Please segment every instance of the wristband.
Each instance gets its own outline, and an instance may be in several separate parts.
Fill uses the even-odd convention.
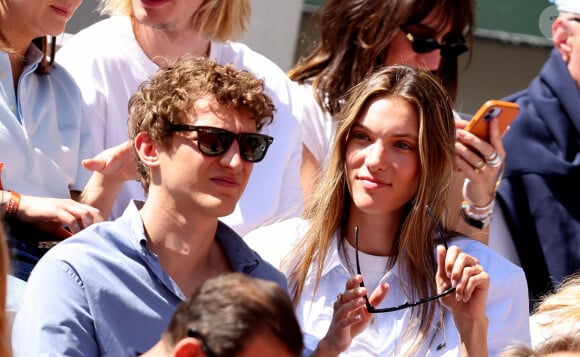
[[[6,205],[6,212],[5,217],[8,218],[15,218],[18,212],[21,196],[20,194],[14,191],[10,191],[10,197]]]
[[[468,204],[464,201],[461,207],[461,211],[462,217],[467,224],[476,228],[481,229],[485,228],[491,221],[493,215],[493,211],[489,209],[489,212],[485,214],[476,214],[470,211]]]
[[[464,181],[462,188],[462,195],[464,200],[468,205],[472,211],[486,211],[486,212],[492,209],[495,203],[495,194],[493,195],[491,200],[487,205],[483,206],[479,206],[472,204],[470,200],[467,197],[467,187],[470,181],[466,178]]]

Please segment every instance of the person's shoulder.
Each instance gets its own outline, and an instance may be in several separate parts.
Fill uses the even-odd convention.
[[[275,78],[284,83],[290,83],[291,81],[280,67],[269,58],[254,50],[245,44],[239,42],[229,41],[224,42],[212,42],[212,51],[216,49],[217,61],[222,64],[231,63],[238,68],[247,70],[255,75],[259,78],[264,79],[268,82],[272,82]]]
[[[128,240],[123,233],[126,230],[119,226],[124,224],[118,220],[96,223],[88,227],[59,243],[49,250],[42,259],[65,262],[69,264],[90,267],[95,261],[104,256],[110,257],[115,256],[124,250],[123,246],[128,245]]]
[[[121,50],[117,43],[127,42],[127,36],[132,36],[132,29],[130,19],[125,16],[114,16],[101,20],[81,30],[77,33],[71,35],[57,52],[56,57],[56,62],[63,62],[68,65],[72,61],[76,60],[80,56],[87,57],[92,56],[96,59],[103,57],[103,54]]]
[[[301,217],[295,217],[276,223],[261,227],[250,232],[244,236],[244,241],[266,261],[279,269],[282,260],[290,251],[301,237],[305,234],[309,227],[309,223]]]
[[[522,268],[516,265],[488,246],[477,240],[465,237],[458,237],[450,242],[450,244],[458,246],[462,251],[473,256],[478,259],[480,263],[488,273],[491,276],[509,276],[513,274],[522,275],[523,277],[523,272]]]

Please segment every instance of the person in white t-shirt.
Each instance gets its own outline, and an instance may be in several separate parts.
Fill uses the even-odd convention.
[[[437,79],[428,73],[405,66],[383,67],[357,85],[349,94],[339,117],[334,149],[316,190],[307,204],[303,219],[297,218],[254,231],[245,237],[246,242],[264,258],[285,271],[299,321],[305,335],[305,346],[315,356],[335,356],[341,354],[379,356],[489,356],[494,356],[505,347],[517,341],[529,344],[527,284],[522,270],[479,241],[453,234],[446,213],[446,202],[454,165],[455,126],[450,100]],[[292,248],[281,266],[277,261],[281,247]],[[277,237],[277,244],[272,244],[271,236]]]
[[[276,107],[273,124],[263,133],[275,137],[267,158],[254,170],[247,187],[234,212],[221,220],[242,235],[256,227],[302,213],[303,197],[300,181],[301,149],[301,131],[298,119],[302,112],[301,104],[294,84],[276,64],[242,44],[229,40],[241,36],[250,18],[251,4],[250,0],[183,0],[150,2],[125,0],[103,0],[101,4],[103,12],[112,16],[81,31],[70,39],[59,51],[58,61],[69,71],[81,89],[96,151],[127,141],[127,103],[139,84],[158,69],[167,59],[173,59],[185,54],[209,57],[221,64],[231,63],[238,69],[244,69],[265,80],[266,91]],[[131,199],[144,199],[144,194],[139,182],[126,182],[116,202],[111,218],[118,217]]]

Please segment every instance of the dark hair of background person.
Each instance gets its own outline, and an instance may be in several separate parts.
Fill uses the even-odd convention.
[[[207,281],[198,288],[187,301],[179,305],[163,337],[172,346],[182,339],[188,337],[188,331],[194,330],[201,335],[210,350],[217,356],[233,356],[244,349],[245,344],[249,342],[252,337],[262,334],[271,334],[282,342],[293,355],[301,356],[303,348],[303,336],[294,312],[294,308],[288,295],[280,286],[273,282],[249,277],[240,273],[229,273]]]
[[[340,101],[344,93],[363,79],[366,75],[383,66],[392,38],[399,27],[420,24],[434,9],[439,20],[439,31],[451,23],[453,32],[463,34],[467,44],[471,47],[473,37],[474,17],[474,0],[328,0],[321,8],[319,29],[320,33],[315,49],[309,55],[300,59],[295,67],[288,72],[290,79],[300,82],[313,78],[313,88],[317,94],[317,102],[334,116],[340,109]],[[440,67],[436,74],[441,78],[443,86],[454,101],[456,97],[459,70],[457,56],[442,58]]]

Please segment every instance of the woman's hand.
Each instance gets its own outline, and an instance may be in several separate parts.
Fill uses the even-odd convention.
[[[128,141],[102,151],[93,158],[83,160],[83,166],[88,170],[98,172],[103,175],[115,178],[122,181],[137,179],[137,169],[135,159],[135,154],[130,141]]]
[[[455,144],[456,160],[456,164],[460,171],[462,171],[469,180],[469,184],[466,188],[466,194],[470,202],[474,205],[482,207],[488,205],[495,195],[497,184],[501,178],[503,170],[503,162],[505,158],[505,152],[498,126],[497,119],[493,119],[489,122],[490,126],[490,141],[489,143],[462,129],[466,126],[467,122],[462,120],[456,120],[457,136],[457,140]],[[499,155],[499,159],[492,160],[496,154]]]
[[[312,356],[336,356],[347,349],[350,345],[353,339],[367,327],[371,320],[372,314],[368,313],[366,309],[364,296],[367,294],[367,289],[359,286],[363,279],[361,275],[355,275],[347,281],[344,292],[338,295],[334,305],[334,312],[330,327],[326,335],[319,343],[318,347]],[[372,305],[379,304],[385,298],[388,292],[388,284],[381,284],[375,290],[369,299]]]
[[[72,199],[62,199],[41,197],[22,195],[16,218],[23,222],[30,223],[40,230],[52,235],[56,238],[65,238],[71,235],[70,233],[76,233],[94,223],[104,221],[99,210],[89,205],[78,202]],[[62,227],[66,226],[70,232],[68,232]]]
[[[451,294],[441,298],[442,304],[451,312],[461,340],[462,356],[487,356],[487,335],[488,321],[486,315],[486,309],[487,297],[490,283],[489,276],[476,258],[463,252],[456,246],[452,246],[446,251],[443,246],[437,246],[437,253],[438,267],[436,277],[437,287],[439,294],[451,286],[455,287],[455,294]]]

